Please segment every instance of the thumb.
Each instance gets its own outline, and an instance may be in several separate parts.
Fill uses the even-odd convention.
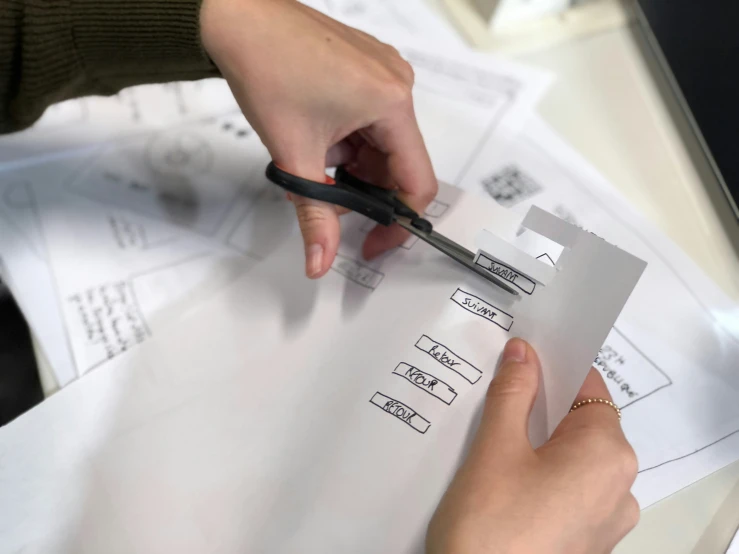
[[[340,226],[338,214],[334,206],[329,204],[293,195],[293,202],[295,206],[298,220],[305,247],[305,271],[307,276],[312,279],[320,278],[329,270],[335,258],[338,247],[340,232]]]
[[[483,416],[477,438],[482,448],[492,448],[499,452],[503,449],[510,451],[532,450],[528,435],[528,420],[538,390],[540,367],[539,359],[532,347],[522,339],[514,338],[507,343],[503,352],[499,369],[488,390]]]
[[[308,277],[314,279],[322,277],[330,268],[335,258],[340,238],[340,224],[336,207],[330,204],[294,195],[290,195],[296,209],[297,217],[305,248],[305,272]],[[303,178],[321,182],[326,182],[326,186],[331,186],[332,181],[325,175],[325,152],[321,154],[312,156],[306,160],[282,161],[275,159],[275,163],[286,171]]]

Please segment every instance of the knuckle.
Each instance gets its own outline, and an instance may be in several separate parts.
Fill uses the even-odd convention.
[[[617,457],[619,463],[618,466],[619,474],[626,480],[628,480],[629,485],[635,480],[638,472],[638,460],[634,450],[628,442],[622,439],[619,449],[619,453]]]
[[[429,184],[427,188],[422,191],[421,196],[421,200],[428,206],[436,197],[438,193],[439,187],[438,183],[434,178]]]
[[[598,433],[593,433],[589,441],[589,446],[601,460],[607,460],[605,468],[610,476],[618,483],[628,490],[636,478],[638,470],[638,461],[635,452],[629,443],[622,437],[615,437],[604,432],[601,428]]]
[[[641,513],[639,504],[635,497],[631,494],[629,494],[626,508],[624,516],[624,523],[628,530],[635,528],[639,521]]]
[[[412,87],[396,74],[386,76],[381,85],[382,94],[386,102],[392,107],[406,108],[412,106]]]
[[[408,85],[412,87],[415,81],[415,72],[411,64],[404,59],[400,58],[399,63],[399,70],[405,81]]]
[[[320,225],[327,220],[327,215],[324,208],[320,206],[308,204],[298,205],[297,212],[296,210],[299,225],[302,230],[308,230]]]

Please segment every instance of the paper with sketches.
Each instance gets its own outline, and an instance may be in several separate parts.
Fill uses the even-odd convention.
[[[541,122],[533,119],[519,138],[498,135],[485,146],[460,183],[465,189],[488,195],[519,213],[525,213],[531,205],[540,206],[575,224],[583,226],[649,263],[647,270],[601,350],[596,364],[623,414],[623,427],[639,458],[640,473],[633,491],[644,508],[739,458],[739,327],[739,306],[727,298],[690,259],[653,226],[637,215],[597,172]],[[591,272],[603,275],[607,270],[593,265]]]
[[[529,433],[540,444],[566,412],[591,363],[645,264],[599,238],[535,208],[522,220],[490,202],[445,187],[439,197],[438,230],[470,247],[481,227],[514,241],[520,226],[565,244],[552,282],[517,300],[419,241],[371,263],[356,262],[365,227],[360,216],[350,215],[336,269],[317,282],[303,278],[302,243],[297,236],[248,274],[131,357],[119,357],[104,371],[95,372],[0,432],[3,455],[0,484],[5,492],[1,536],[6,548],[58,549],[61,544],[76,552],[123,548],[131,551],[370,552],[419,552],[427,522],[465,451],[503,344],[514,333],[534,342],[546,368]],[[603,276],[587,270],[592,263],[607,269]],[[165,521],[152,521],[153,512],[169,514]]]
[[[89,97],[61,102],[48,108],[40,120],[32,128],[16,133],[0,136],[0,169],[4,170],[26,164],[35,159],[62,154],[72,150],[95,145],[124,135],[143,132],[187,120],[197,119],[207,115],[216,115],[236,110],[237,106],[228,86],[222,79],[207,79],[193,82],[177,82],[160,85],[144,85],[125,89],[118,94],[110,97]]]
[[[8,261],[10,280],[19,283],[16,292],[23,304],[38,334],[53,336],[56,343],[45,348],[53,366],[64,365],[57,376],[61,385],[70,381],[69,356],[60,353],[87,333],[85,325],[69,321],[90,320],[83,305],[77,305],[77,315],[66,314],[64,330],[56,317],[44,318],[53,296],[61,295],[55,306],[66,305],[69,295],[77,295],[94,287],[121,281],[106,276],[105,281],[93,282],[95,273],[86,268],[90,264],[125,272],[119,253],[125,249],[126,260],[143,257],[136,270],[169,267],[182,252],[167,252],[172,239],[192,233],[200,244],[195,250],[224,248],[261,260],[297,228],[293,209],[279,189],[266,181],[263,172],[270,156],[240,112],[175,125],[108,144],[35,168],[5,173],[0,186],[5,189],[0,217],[15,221],[14,196],[23,195],[34,187],[46,198],[43,214],[31,217],[21,235],[34,243],[35,258],[33,268],[12,257],[28,258],[29,253],[10,245],[10,236],[0,236],[0,252]],[[549,81],[542,73],[495,61],[464,63],[459,59],[408,46],[403,51],[416,64],[418,88],[416,95],[418,116],[438,172],[450,177],[462,171],[468,151],[474,151],[492,131],[504,125],[508,130],[522,125]],[[76,373],[82,374],[99,363],[99,353],[89,360],[75,347]],[[135,314],[126,312],[136,344],[147,335]],[[209,89],[189,99],[190,104],[206,106],[214,97]],[[54,218],[48,224],[46,241],[33,221],[42,215]],[[80,247],[80,237],[98,242],[89,252]],[[43,294],[21,292],[22,284],[37,291],[45,281]],[[52,268],[47,265],[46,247],[52,247]],[[110,290],[97,300],[90,298],[90,307],[110,296]],[[54,286],[52,276],[64,284]],[[152,88],[156,94],[167,88]],[[95,262],[88,261],[93,250]]]
[[[166,222],[148,219],[115,207],[99,204],[68,191],[69,182],[89,160],[84,156],[71,156],[66,159],[32,167],[9,175],[7,182],[0,181],[0,244],[4,257],[8,285],[13,292],[53,367],[58,386],[62,387],[99,364],[148,338],[153,331],[146,319],[165,308],[191,309],[197,297],[207,290],[214,290],[253,264],[253,260]]]
[[[160,219],[149,218],[113,205],[104,205],[79,195],[71,194],[62,186],[35,187],[48,258],[52,270],[61,310],[78,373],[83,374],[151,337],[154,330],[148,322],[152,315],[168,304],[186,300],[203,279],[211,279],[210,271],[217,272],[219,258],[239,257],[245,265],[249,260],[205,238]],[[171,271],[178,278],[157,287],[157,276]],[[143,294],[141,289],[154,286],[154,293]],[[180,204],[176,203],[172,209],[179,217]],[[165,199],[162,204],[166,210],[171,205]]]

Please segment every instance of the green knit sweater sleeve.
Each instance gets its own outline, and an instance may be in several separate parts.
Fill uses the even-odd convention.
[[[200,41],[199,16],[201,0],[0,0],[0,133],[18,130],[30,125],[39,118],[50,104],[73,97],[95,94],[113,94],[125,87],[138,84],[197,79],[219,75],[217,69],[204,52]]]

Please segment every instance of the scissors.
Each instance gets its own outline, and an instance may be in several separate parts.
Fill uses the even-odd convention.
[[[381,225],[386,226],[396,223],[417,237],[483,278],[511,294],[518,296],[518,292],[501,279],[474,263],[474,253],[435,231],[432,224],[398,199],[395,191],[383,189],[364,181],[353,175],[343,166],[337,167],[334,179],[327,177],[327,182],[318,182],[302,178],[281,169],[271,161],[265,171],[268,179],[287,191],[296,195],[344,207],[361,214]]]

